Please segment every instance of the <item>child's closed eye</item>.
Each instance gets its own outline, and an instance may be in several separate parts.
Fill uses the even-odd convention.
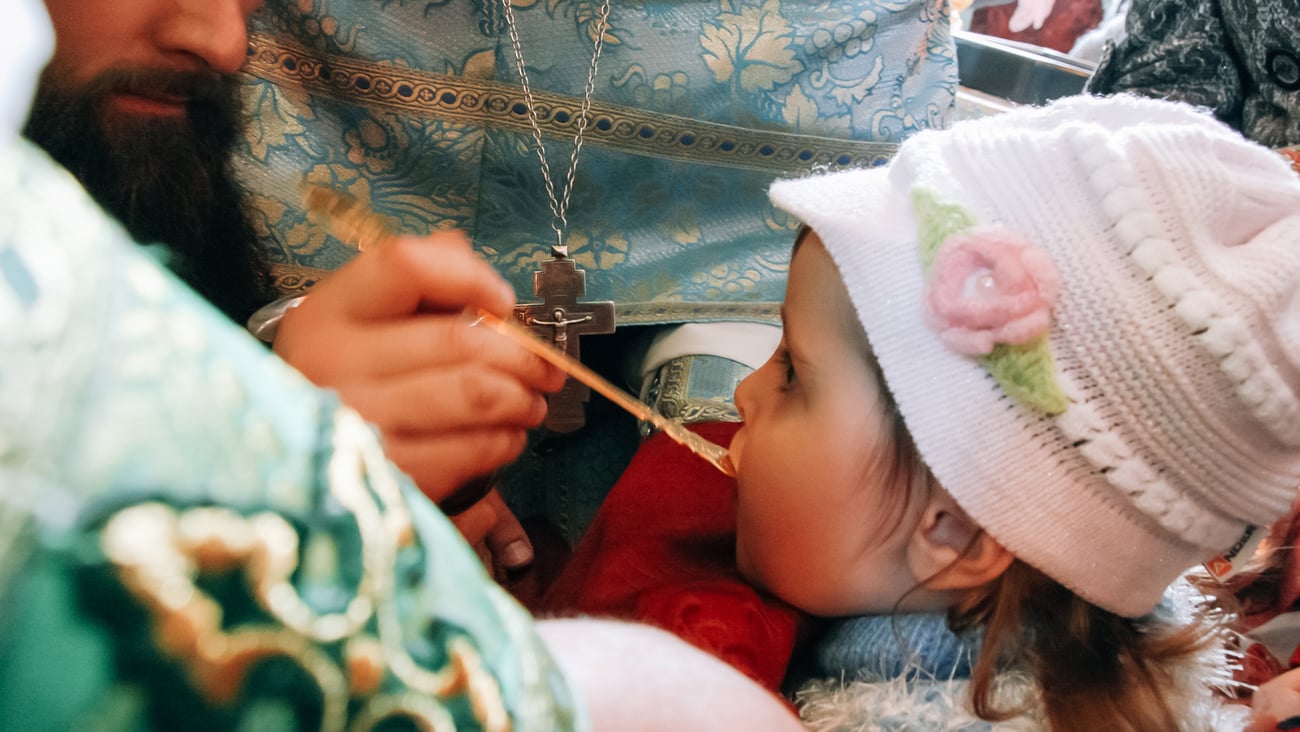
[[[783,389],[787,389],[794,384],[796,376],[795,370],[791,356],[788,350],[783,348],[777,351],[776,356],[778,363],[784,368],[784,382]]]

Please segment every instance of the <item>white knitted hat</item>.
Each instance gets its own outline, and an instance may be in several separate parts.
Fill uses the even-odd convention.
[[[840,271],[910,433],[938,480],[986,531],[1016,555],[1100,607],[1129,617],[1148,613],[1177,574],[1232,547],[1250,526],[1267,526],[1289,510],[1300,486],[1300,177],[1277,155],[1186,105],[1127,97],[1075,99],[958,124],[948,131],[920,133],[905,142],[889,166],[779,182],[771,187],[771,200],[816,230]]]

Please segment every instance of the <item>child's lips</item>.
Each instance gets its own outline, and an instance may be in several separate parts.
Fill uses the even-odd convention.
[[[737,469],[740,461],[743,442],[743,434],[744,428],[743,426],[732,436],[727,454],[723,458],[727,469],[723,471],[734,477],[737,475]]]
[[[727,453],[721,460],[721,464],[722,472],[729,476],[736,476],[736,467],[730,453]]]

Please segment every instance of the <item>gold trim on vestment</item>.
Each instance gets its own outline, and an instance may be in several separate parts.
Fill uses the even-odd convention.
[[[531,133],[527,105],[520,86],[386,65],[316,51],[262,34],[252,34],[246,72],[256,78],[361,105],[387,109],[408,115]],[[757,130],[592,101],[584,143],[638,155],[718,166],[767,171],[784,176],[803,174],[815,169],[857,168],[882,165],[896,150],[896,144],[830,138],[772,130]],[[532,101],[543,136],[571,141],[576,131],[582,99],[535,90]]]
[[[780,324],[780,303],[772,301],[732,302],[648,301],[644,302],[627,302],[619,301],[616,315],[616,326],[630,326],[690,322],[744,321]],[[271,266],[275,289],[287,295],[304,293],[331,274],[331,270],[277,262]]]

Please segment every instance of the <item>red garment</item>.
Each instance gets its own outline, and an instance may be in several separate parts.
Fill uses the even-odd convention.
[[[1081,35],[1098,26],[1104,16],[1101,0],[1057,0],[1040,30],[1030,27],[1016,33],[1009,29],[1009,21],[1017,6],[1016,2],[978,9],[972,16],[970,30],[976,32],[1045,47],[1067,54]]]
[[[645,442],[605,500],[570,561],[542,599],[540,612],[566,615],[575,613],[639,621],[663,628],[736,667],[771,690],[778,691],[794,646],[801,616],[796,609],[751,587],[738,575],[735,562],[735,482],[660,433]],[[728,423],[696,424],[696,431],[718,444],[728,444],[739,425]]]

